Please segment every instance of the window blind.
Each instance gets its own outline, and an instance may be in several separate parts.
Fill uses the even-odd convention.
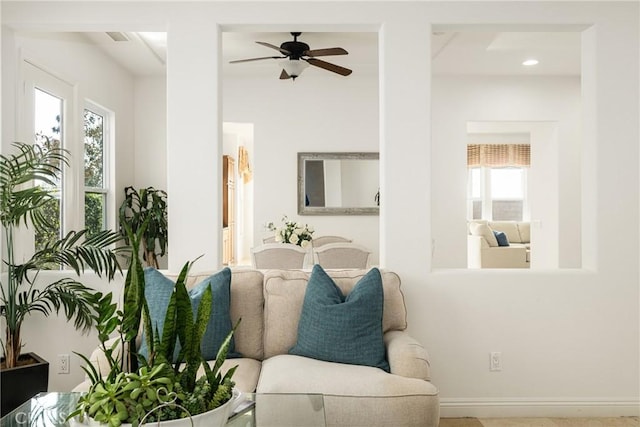
[[[468,167],[507,167],[511,166],[526,167],[530,167],[530,144],[467,144],[467,161]]]

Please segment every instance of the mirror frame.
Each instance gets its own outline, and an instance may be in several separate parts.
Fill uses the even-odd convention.
[[[305,160],[379,160],[379,152],[298,152],[298,176],[297,180],[298,192],[298,215],[379,215],[379,206],[369,207],[315,207],[305,206]]]

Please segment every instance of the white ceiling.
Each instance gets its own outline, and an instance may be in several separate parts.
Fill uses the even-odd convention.
[[[499,32],[477,31],[433,31],[431,53],[434,74],[525,75],[570,75],[575,76],[580,74],[580,32]],[[105,33],[85,33],[89,39],[135,75],[139,76],[164,74],[165,70],[166,54],[166,36],[162,33],[124,33],[128,41],[114,41]],[[223,55],[223,74],[245,76],[272,72],[275,79],[279,74],[278,60],[270,59],[229,65],[230,60],[279,55],[277,51],[254,42],[261,41],[277,45],[293,39],[290,34],[282,32],[225,32],[222,37]],[[352,69],[354,73],[376,71],[378,60],[378,34],[373,32],[305,32],[298,39],[308,44],[312,49],[336,47],[344,47],[350,55],[326,57],[321,59]],[[522,66],[522,61],[533,57],[540,61],[538,65],[531,67]],[[412,40],[416,47],[416,55],[420,54],[420,41]],[[313,72],[327,72],[322,69]]]
[[[435,74],[469,74],[492,75],[580,75],[581,57],[581,34],[577,32],[491,32],[470,31],[466,32],[434,32],[432,39],[432,59]],[[521,62],[531,58],[537,59],[540,63],[535,66],[524,66]]]

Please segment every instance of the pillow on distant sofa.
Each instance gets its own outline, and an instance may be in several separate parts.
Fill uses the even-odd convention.
[[[510,246],[509,241],[506,234],[504,232],[500,231],[496,231],[494,230],[493,232],[498,243],[498,246]]]
[[[204,280],[189,291],[194,319],[206,285],[211,286],[213,295],[211,314],[208,325],[202,340],[201,350],[206,361],[216,359],[218,349],[232,328],[229,311],[230,303],[230,290],[231,272],[228,267]],[[164,327],[164,321],[170,300],[174,290],[175,283],[154,268],[149,267],[144,269],[145,279],[145,293],[152,325],[155,333],[156,329],[161,335]],[[137,353],[148,358],[148,349],[143,331],[141,345]],[[233,338],[229,349],[228,358],[240,356],[235,352]],[[176,360],[180,350],[180,345],[178,341],[174,354],[174,361]]]
[[[306,288],[298,329],[297,342],[288,353],[333,362],[371,366],[390,371],[385,352],[382,323],[384,298],[381,275],[377,268],[372,269],[358,281],[346,298],[340,289],[321,267],[317,263],[313,269]]]
[[[486,224],[482,223],[472,223],[470,226],[470,230],[472,235],[485,237],[485,239],[491,247],[497,247],[499,246],[496,238],[494,234],[492,229]]]

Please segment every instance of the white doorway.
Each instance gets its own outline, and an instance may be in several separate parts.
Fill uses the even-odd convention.
[[[235,243],[235,266],[251,266],[250,250],[253,244],[253,216],[254,198],[253,194],[254,182],[253,178],[254,140],[254,134],[253,123],[239,123],[223,122],[223,154],[235,158],[235,225],[235,233],[231,237]]]

